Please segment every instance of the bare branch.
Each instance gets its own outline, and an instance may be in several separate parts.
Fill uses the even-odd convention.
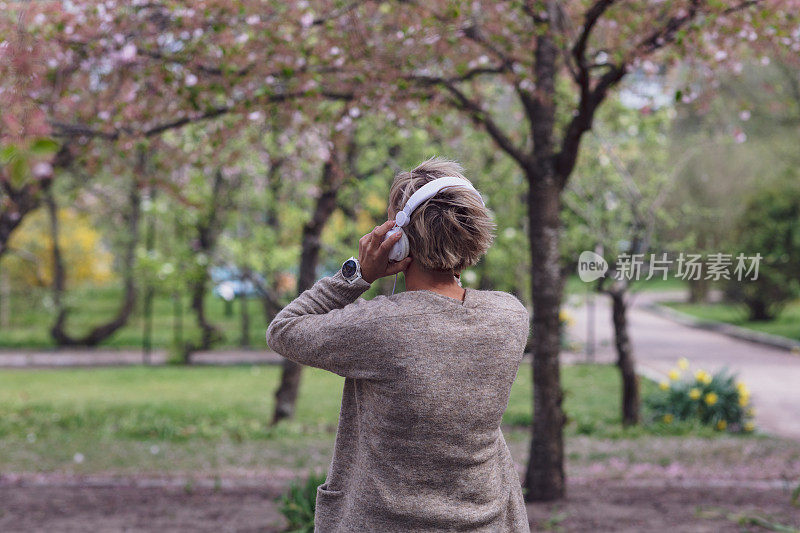
[[[474,122],[483,127],[504,151],[525,167],[530,163],[524,151],[513,142],[486,111],[482,107],[479,102],[471,99],[453,83],[450,79],[424,76],[414,78],[425,85],[438,85],[447,90],[453,98],[451,102],[457,109],[467,111]]]
[[[588,81],[588,69],[586,61],[586,51],[589,39],[594,28],[599,20],[606,11],[614,2],[614,0],[597,0],[586,12],[581,32],[572,49],[572,55],[576,63],[578,70],[578,79],[575,80],[583,87],[582,79]]]
[[[137,130],[128,126],[124,126],[111,131],[103,131],[81,124],[74,124],[51,121],[50,124],[54,130],[53,136],[60,138],[70,138],[79,137],[98,138],[108,140],[117,140],[123,135],[147,137],[153,137],[170,130],[177,129],[186,125],[218,117],[233,112],[248,101],[244,101],[232,106],[224,106],[213,108],[199,114],[187,115],[141,130]],[[307,93],[288,93],[268,96],[265,100],[250,102],[268,104],[282,102],[296,98],[306,97]],[[349,92],[322,91],[320,94],[326,98],[333,100],[350,100],[354,99],[354,94]]]
[[[640,57],[649,55],[658,50],[675,41],[678,31],[696,18],[701,11],[703,4],[700,0],[692,0],[691,5],[682,16],[675,16],[670,18],[662,27],[655,31],[638,43],[633,52],[632,57]],[[729,15],[760,3],[761,0],[744,0],[726,9],[722,14]]]
[[[465,37],[478,44],[493,55],[502,62],[503,67],[502,71],[511,71],[513,67],[514,59],[492,44],[481,32],[477,23],[474,19],[471,24],[463,29]]]

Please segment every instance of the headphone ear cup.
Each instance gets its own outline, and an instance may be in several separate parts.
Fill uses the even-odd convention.
[[[389,254],[389,259],[397,262],[402,260],[408,256],[409,252],[409,241],[403,229],[399,227],[392,228],[386,235],[385,239],[392,235],[399,232],[401,237],[392,247]]]

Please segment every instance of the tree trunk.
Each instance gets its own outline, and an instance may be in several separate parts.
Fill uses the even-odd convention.
[[[240,310],[241,314],[240,318],[241,332],[240,347],[249,347],[250,343],[249,339],[250,335],[250,320],[248,299],[246,294],[242,293],[239,297],[240,301]],[[245,271],[245,275],[241,277],[240,281],[243,288],[249,274]]]
[[[153,308],[155,293],[154,285],[148,281],[144,296],[143,309],[143,360],[144,364],[149,365],[151,361],[152,345],[153,317]],[[145,245],[148,255],[155,247],[156,221],[155,208],[150,213],[146,230]],[[150,184],[149,191],[149,199],[152,204],[155,201],[156,189]]]
[[[184,345],[183,340],[183,316],[182,293],[175,291],[172,296],[173,302],[173,346],[182,349]]]
[[[617,365],[621,373],[622,387],[622,419],[624,427],[638,424],[640,420],[639,413],[639,381],[635,369],[635,362],[633,352],[628,333],[626,289],[609,289],[608,293],[612,300],[613,306],[612,318],[615,335],[615,342],[617,353]]]
[[[710,288],[710,284],[709,280],[700,279],[696,280],[689,280],[689,303],[704,303],[707,301]]]
[[[141,199],[137,180],[133,179],[129,193],[127,219],[128,224],[124,254],[122,261],[124,288],[123,300],[115,316],[109,321],[94,328],[82,337],[72,337],[64,330],[69,311],[63,304],[62,298],[65,287],[66,274],[59,244],[57,212],[57,207],[51,192],[47,195],[46,200],[50,217],[52,237],[54,269],[53,292],[55,306],[58,311],[57,318],[50,331],[52,337],[58,346],[96,346],[111,336],[126,324],[134,309],[136,300],[136,291],[134,279],[135,250],[138,240]]]
[[[60,238],[60,227],[58,218],[57,207],[52,191],[49,188],[45,194],[45,204],[47,208],[51,241],[51,249],[53,265],[53,297],[54,305],[58,312],[59,320],[63,322],[63,316],[65,312],[62,306],[62,298],[65,287],[65,270],[59,242]]]
[[[554,135],[556,118],[555,85],[559,50],[555,40],[555,29],[549,25],[536,40],[534,71],[536,90],[528,104],[533,152],[525,167],[528,184],[528,201],[529,239],[531,258],[531,292],[533,308],[533,357],[534,407],[530,455],[525,480],[527,501],[551,501],[565,497],[565,479],[563,459],[563,427],[566,421],[562,408],[563,395],[560,382],[560,332],[559,315],[562,287],[562,276],[560,268],[560,193],[565,177],[557,175],[554,151]],[[547,5],[548,16],[555,21],[558,14],[558,3],[550,1]]]
[[[335,141],[330,155],[323,167],[320,186],[321,193],[316,202],[313,214],[308,223],[304,226],[302,234],[302,248],[299,268],[298,289],[298,294],[311,287],[316,280],[316,273],[319,257],[321,233],[336,207],[336,198],[344,177],[339,159],[339,150]],[[277,423],[282,420],[293,416],[299,387],[302,366],[288,359],[284,359],[283,364],[281,382],[275,396],[275,409],[272,424]]]
[[[10,184],[6,182],[5,178],[0,177],[0,183],[3,187],[3,194],[0,198],[5,201],[0,203],[0,249],[0,258],[8,249],[8,243],[14,231],[23,221],[26,215],[38,208],[41,202],[40,193],[40,188],[32,185],[27,185],[17,189],[13,189]],[[50,180],[42,183],[41,189],[49,189]]]
[[[52,187],[53,175],[41,178],[17,188],[13,186],[9,177],[0,170],[0,217],[0,259],[8,250],[8,243],[15,229],[21,225],[25,217],[41,205],[42,193],[46,193]],[[56,170],[68,168],[73,160],[73,156],[68,146],[64,144],[52,160],[53,174]]]
[[[274,159],[267,175],[266,187],[270,194],[265,206],[265,224],[276,233],[280,232],[279,204],[281,184],[279,174],[285,159]],[[276,273],[271,273],[268,280],[261,281],[262,279],[251,275],[249,279],[256,287],[261,296],[261,301],[265,322],[268,325],[274,317],[281,309],[277,293],[274,289],[278,284]]]
[[[753,321],[768,321],[773,320],[775,316],[774,312],[772,312],[770,304],[763,299],[753,298],[748,298],[744,300],[748,310],[748,320]]]
[[[196,351],[201,350],[208,350],[217,342],[221,341],[223,336],[219,329],[214,325],[209,322],[205,313],[205,297],[207,292],[208,278],[207,271],[204,271],[200,278],[191,282],[189,287],[191,299],[191,307],[194,312],[197,324],[201,330],[201,338],[199,344],[192,344],[188,345],[184,353],[184,363],[191,364],[191,354]]]
[[[7,329],[10,323],[10,311],[11,307],[10,303],[11,291],[7,270],[0,270],[0,329]]]
[[[525,480],[527,501],[548,501],[563,498],[565,494],[565,480],[563,462],[563,427],[566,421],[562,408],[562,391],[560,381],[559,352],[560,348],[559,323],[559,313],[562,283],[559,265],[560,191],[553,175],[548,176],[537,176],[529,180],[529,207],[532,290],[533,314],[533,356],[534,412],[530,456]]]
[[[202,252],[207,258],[211,258],[216,248],[218,238],[227,215],[233,206],[233,193],[241,183],[241,178],[233,178],[226,180],[221,169],[217,169],[214,175],[214,179],[207,212],[197,223],[195,227],[197,238],[197,251]],[[191,364],[192,353],[199,350],[207,350],[224,338],[222,332],[214,325],[209,322],[205,313],[205,300],[209,279],[208,266],[202,265],[188,283],[191,304],[191,308],[194,312],[196,321],[201,330],[201,338],[199,343],[187,342],[183,349],[183,360],[185,364]]]
[[[262,310],[265,320],[268,325],[281,309],[281,306],[275,291],[270,288],[267,283],[258,282],[254,276],[251,280],[252,280],[261,296],[260,300],[262,305]],[[275,277],[272,278],[271,288],[276,285]]]

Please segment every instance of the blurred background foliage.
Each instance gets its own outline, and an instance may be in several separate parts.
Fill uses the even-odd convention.
[[[527,185],[518,167],[463,116],[418,105],[405,119],[345,110],[349,130],[330,129],[331,120],[340,120],[344,105],[327,102],[327,117],[311,119],[290,109],[234,127],[229,116],[189,126],[140,143],[131,151],[111,142],[103,146],[105,156],[85,166],[72,165],[52,189],[58,211],[58,235],[66,277],[64,300],[71,311],[69,327],[79,332],[111,315],[123,289],[124,252],[130,232],[125,213],[131,208],[130,184],[137,183],[139,219],[135,245],[134,275],[140,291],[130,320],[103,343],[110,346],[140,346],[148,334],[153,347],[200,347],[205,330],[213,346],[263,346],[263,329],[277,310],[295,295],[305,228],[322,191],[320,177],[335,137],[349,135],[342,180],[330,218],[321,230],[317,276],[332,274],[355,251],[358,238],[386,219],[386,200],[393,175],[437,154],[458,160],[485,197],[497,220],[495,243],[481,263],[463,273],[462,282],[471,287],[510,291],[530,306],[530,257],[527,233]],[[635,76],[599,111],[563,200],[563,271],[572,273],[581,250],[601,249],[607,258],[631,251],[634,242],[646,241],[646,249],[666,253],[760,252],[767,257],[761,285],[718,284],[734,308],[748,308],[749,319],[773,319],[797,297],[798,249],[796,215],[797,128],[800,124],[800,103],[796,91],[796,68],[777,57],[753,56],[725,79],[701,83],[688,66],[655,73],[660,89],[640,102],[638,93],[650,86]],[[0,258],[0,346],[52,346],[49,330],[59,309],[53,303],[52,223],[42,206],[14,233],[9,252]],[[497,87],[494,105],[507,107],[505,126],[514,130],[518,105]],[[689,284],[693,301],[704,302],[714,284],[703,279]],[[391,292],[393,279],[376,282],[365,296]],[[759,313],[752,295],[767,295],[772,304]],[[193,296],[199,290],[205,317],[198,323]],[[587,290],[569,278],[566,290]],[[147,334],[147,319],[156,325]]]

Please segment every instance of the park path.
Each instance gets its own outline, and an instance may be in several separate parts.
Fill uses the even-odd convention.
[[[751,398],[756,411],[755,421],[759,429],[774,434],[800,440],[800,355],[779,349],[734,338],[719,333],[686,326],[652,312],[646,307],[658,301],[681,299],[684,295],[680,293],[641,292],[633,295],[629,315],[630,333],[638,366],[643,375],[663,380],[681,356],[690,361],[692,372],[700,368],[711,372],[726,367],[737,373],[740,380],[744,381],[752,393]],[[613,362],[617,356],[614,351],[610,299],[602,295],[596,295],[594,307],[595,339],[596,343],[595,362]],[[568,331],[569,339],[585,347],[591,307],[584,304],[581,298],[572,298],[566,307],[574,320]],[[571,354],[571,359],[586,359],[579,354]]]

